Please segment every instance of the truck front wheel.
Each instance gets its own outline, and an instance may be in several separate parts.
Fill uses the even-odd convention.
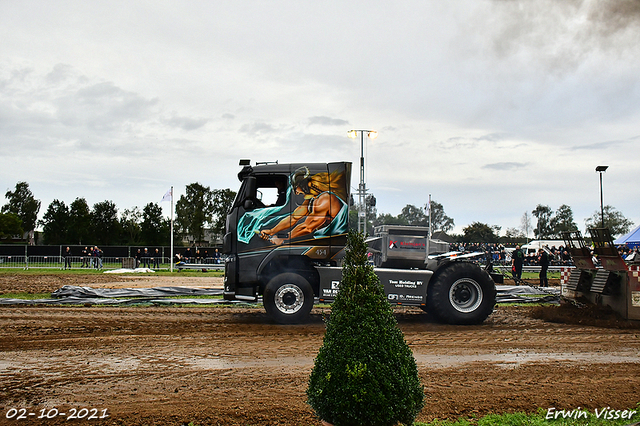
[[[439,273],[432,285],[429,296],[427,309],[441,321],[451,324],[480,324],[492,313],[496,298],[495,284],[487,273],[477,266],[469,263],[456,262],[449,265]]]
[[[307,318],[313,306],[314,298],[312,287],[306,279],[299,275],[294,273],[282,273],[271,279],[267,284],[264,291],[263,298],[264,307],[268,315],[278,323],[283,324],[290,324],[302,322]]]

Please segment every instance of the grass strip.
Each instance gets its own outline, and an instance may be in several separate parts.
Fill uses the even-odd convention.
[[[550,408],[545,409],[541,408],[534,414],[517,413],[491,414],[480,418],[460,419],[454,421],[444,420],[436,420],[426,423],[417,421],[413,426],[622,426],[634,424],[640,420],[640,402],[636,407],[624,409],[604,407],[589,410],[578,407],[570,409]]]

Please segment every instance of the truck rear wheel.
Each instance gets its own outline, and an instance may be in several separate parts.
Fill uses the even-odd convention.
[[[282,273],[271,279],[266,285],[263,296],[263,301],[266,312],[271,317],[277,322],[283,324],[289,324],[302,322],[307,318],[313,306],[314,298],[312,287],[306,279],[299,275],[294,273]]]
[[[451,324],[480,324],[492,313],[496,300],[496,292],[494,283],[486,272],[477,266],[469,263],[455,262],[447,266],[437,276],[431,287],[428,299],[428,310],[441,321]]]

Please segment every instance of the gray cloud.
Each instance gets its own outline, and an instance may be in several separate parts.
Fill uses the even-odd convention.
[[[258,135],[272,133],[276,131],[275,127],[267,123],[263,122],[253,122],[255,123],[246,124],[242,125],[239,130],[242,133],[253,135]]]
[[[204,118],[196,118],[184,117],[173,115],[171,118],[162,120],[163,123],[167,125],[172,127],[176,127],[186,131],[196,130],[202,127],[208,123],[210,119]]]
[[[337,119],[324,116],[315,116],[309,118],[309,125],[315,125],[313,124],[328,126],[345,126],[349,124],[349,122],[345,120],[341,119]]]
[[[481,142],[486,141],[492,142],[496,142],[504,140],[508,138],[508,134],[504,133],[491,133],[493,134],[488,134],[475,139]]]
[[[629,140],[618,140],[598,142],[589,144],[579,145],[571,146],[571,150],[608,150],[614,148],[619,148],[630,143],[633,140],[638,138],[633,138]]]
[[[56,64],[51,72],[46,75],[45,79],[48,84],[54,85],[59,84],[68,79],[74,75],[73,66],[66,64]]]
[[[94,130],[107,131],[116,130],[126,122],[141,122],[149,119],[153,113],[152,108],[158,104],[158,99],[147,99],[135,93],[121,89],[110,82],[102,82],[83,87],[76,91],[53,101],[57,108],[56,115],[61,122],[68,126],[85,126]]]
[[[565,0],[560,2],[552,0],[525,0],[509,1],[499,0],[495,2],[496,16],[491,20],[492,27],[497,29],[493,41],[494,52],[504,58],[517,58],[520,52],[531,49],[537,52],[537,62],[530,65],[535,66],[544,65],[554,72],[560,72],[575,68],[580,64],[588,60],[596,49],[608,52],[622,52],[631,47],[635,47],[640,23],[640,3],[636,0],[601,0],[597,1],[575,0]]]
[[[497,163],[487,164],[481,167],[482,169],[486,169],[504,171],[510,171],[520,169],[527,167],[529,163],[509,162],[499,162]]]

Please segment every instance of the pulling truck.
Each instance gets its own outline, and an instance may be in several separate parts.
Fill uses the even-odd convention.
[[[340,285],[348,225],[351,167],[350,162],[281,164],[275,163],[257,163],[252,166],[249,160],[240,160],[242,168],[238,175],[241,184],[227,217],[222,253],[226,254],[224,285],[224,299],[256,302],[261,296],[266,313],[278,323],[298,323],[306,320],[315,302],[329,303],[334,300]],[[393,304],[420,307],[443,322],[454,324],[481,324],[493,310],[496,299],[495,282],[491,275],[481,267],[464,259],[443,255],[437,257],[436,252],[446,251],[448,245],[431,240],[421,230],[404,227],[382,227],[377,235],[370,239],[369,248],[374,269],[384,287],[388,301]]]

